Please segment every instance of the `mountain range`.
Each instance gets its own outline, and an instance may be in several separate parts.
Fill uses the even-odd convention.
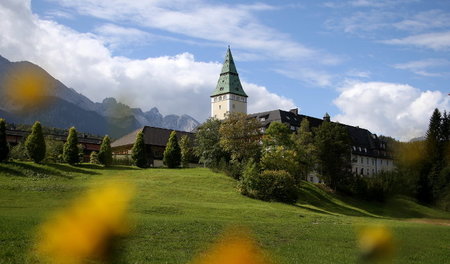
[[[32,124],[36,121],[40,121],[45,126],[61,128],[66,129],[74,125],[79,131],[100,135],[108,134],[114,138],[124,135],[142,126],[151,126],[191,132],[200,123],[189,115],[169,115],[163,116],[155,106],[145,113],[139,108],[134,108],[122,103],[111,97],[106,98],[101,102],[95,102],[73,89],[68,87],[53,77],[41,67],[28,61],[12,62],[0,55],[0,117],[5,118],[8,123]],[[35,75],[45,80],[46,88],[41,91],[41,95],[47,103],[39,106],[22,103],[18,104],[10,98],[11,91],[6,87],[7,80],[18,80],[25,77],[23,73]]]

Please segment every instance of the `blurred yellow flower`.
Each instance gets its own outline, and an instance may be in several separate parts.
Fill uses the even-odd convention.
[[[226,233],[224,237],[217,242],[205,253],[195,258],[192,264],[267,264],[272,263],[264,252],[246,232],[242,230],[231,230]]]
[[[127,208],[132,195],[131,187],[121,184],[110,184],[99,188],[93,189],[78,199],[68,208],[60,212],[47,222],[42,225],[39,240],[37,244],[37,250],[40,254],[49,258],[50,262],[55,263],[67,263],[72,264],[85,263],[89,260],[103,260],[108,257],[109,250],[114,239],[128,232],[128,227],[126,219]]]
[[[30,68],[26,66],[19,66],[14,68],[9,72],[5,81],[5,85],[8,98],[13,102],[19,105],[24,106],[40,106],[48,101],[48,92],[53,82],[51,82],[44,72],[39,72],[38,70]]]
[[[358,241],[361,252],[362,259],[366,261],[387,261],[392,260],[394,253],[395,247],[392,233],[387,227],[383,226],[371,226],[359,229],[359,237]]]

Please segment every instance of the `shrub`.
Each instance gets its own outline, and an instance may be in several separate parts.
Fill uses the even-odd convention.
[[[11,150],[10,154],[10,158],[23,161],[28,160],[28,155],[27,157],[25,145],[23,142],[19,142],[20,143],[12,147]]]
[[[267,170],[257,174],[258,168],[253,165],[249,165],[245,170],[240,183],[241,192],[250,197],[263,200],[274,200],[289,203],[295,203],[298,197],[298,187],[294,178],[287,172],[283,170]]]
[[[42,128],[40,122],[36,121],[33,126],[31,133],[27,138],[25,142],[25,145],[27,152],[28,157],[34,161],[35,163],[39,163],[45,158],[46,150],[46,146],[44,137],[42,132]]]
[[[98,153],[96,151],[92,151],[90,155],[90,163],[93,164],[100,164],[98,156]]]
[[[110,139],[108,135],[105,135],[105,136],[102,141],[98,155],[98,161],[103,165],[107,166],[111,165],[112,161],[112,155],[111,144]]]
[[[6,135],[6,125],[5,120],[0,118],[0,162],[7,160],[8,158],[9,150],[10,152],[9,146],[7,142]]]
[[[134,165],[141,168],[148,167],[148,163],[147,158],[143,134],[143,132],[142,131],[137,134],[135,143],[134,144],[132,148],[132,153],[131,157],[133,161]]]
[[[64,161],[70,164],[74,164],[79,162],[79,153],[77,136],[77,132],[74,126],[69,129],[69,133],[63,149],[63,157]]]
[[[54,162],[56,163],[63,162],[63,153],[64,143],[60,141],[52,140],[48,140],[47,138],[46,143],[46,156],[45,161],[48,162]]]
[[[181,162],[181,150],[179,146],[175,131],[172,131],[169,137],[164,153],[163,162],[168,168],[172,168],[179,167]]]

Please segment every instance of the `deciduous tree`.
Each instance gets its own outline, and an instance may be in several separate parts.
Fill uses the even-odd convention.
[[[252,118],[242,113],[231,113],[223,122],[219,129],[220,137],[220,144],[224,149],[226,151],[230,153],[232,159],[241,162],[245,162],[252,158],[257,162],[260,158],[261,151],[260,142],[261,137],[260,128],[260,123],[254,118]]]
[[[221,147],[220,142],[220,137],[219,130],[222,122],[214,118],[210,118],[204,123],[200,126],[197,129],[195,140],[194,153],[200,158],[200,162],[204,164],[208,167],[217,167],[221,160],[229,160],[229,154]]]

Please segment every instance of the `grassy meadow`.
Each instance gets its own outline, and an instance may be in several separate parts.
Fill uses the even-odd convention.
[[[193,257],[202,252],[228,228],[238,226],[249,229],[259,245],[269,252],[277,263],[358,263],[357,229],[365,225],[380,224],[388,226],[392,230],[397,247],[394,263],[450,263],[450,213],[424,207],[407,198],[398,197],[389,201],[385,204],[369,203],[335,195],[325,191],[310,183],[303,183],[299,202],[294,205],[254,200],[241,195],[236,188],[236,181],[226,176],[203,168],[187,169],[141,169],[123,166],[108,168],[86,164],[75,166],[56,164],[38,165],[26,162],[0,163],[0,263],[41,263],[32,253],[37,227],[56,210],[65,206],[73,199],[90,187],[113,181],[131,183],[136,189],[130,212],[133,226],[131,233],[121,241],[118,251],[122,254],[116,258],[118,263],[188,263]]]

